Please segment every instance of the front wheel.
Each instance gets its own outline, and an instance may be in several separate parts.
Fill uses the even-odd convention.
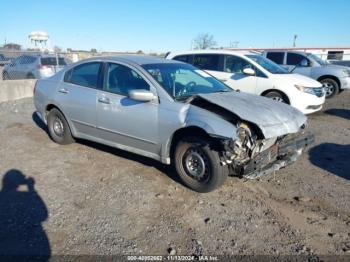
[[[280,93],[276,91],[271,91],[267,93],[264,96],[278,102],[287,103],[288,105],[288,102],[284,96]]]
[[[335,96],[335,95],[339,93],[339,85],[336,80],[329,78],[325,78],[327,79],[323,79],[319,82],[321,82],[325,90],[326,96],[326,98],[331,98]]]
[[[8,72],[3,72],[2,78],[4,79],[2,80],[9,80],[10,78]]]
[[[219,155],[219,153],[210,147],[210,143],[203,139],[191,137],[188,137],[181,140],[177,145],[174,156],[174,163],[177,173],[184,184],[193,190],[199,192],[204,193],[212,191],[222,185],[228,176],[228,170],[226,166],[221,165]]]

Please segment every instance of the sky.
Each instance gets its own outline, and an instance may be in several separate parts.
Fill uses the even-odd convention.
[[[304,47],[335,46],[350,46],[350,0],[344,0],[242,0],[123,0],[63,0],[59,1],[35,0],[28,1],[22,0],[0,0],[0,46],[6,41],[18,43],[24,47],[28,47],[28,34],[32,31],[42,30],[49,33],[51,44],[65,49],[69,48],[89,50],[95,48],[100,51],[128,51],[161,52],[185,50],[190,49],[193,39],[201,33],[208,33],[213,35],[218,47],[226,47],[237,41],[240,48],[257,47],[265,48],[270,47],[290,47],[293,43],[293,36],[298,35],[296,42],[297,46]]]

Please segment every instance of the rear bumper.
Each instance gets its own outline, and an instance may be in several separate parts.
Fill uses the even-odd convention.
[[[298,133],[287,136],[268,149],[262,152],[256,156],[245,165],[240,167],[240,175],[246,178],[251,179],[257,178],[271,173],[280,169],[295,162],[302,153],[305,148],[314,142],[314,136],[310,133],[306,133],[302,134]]]

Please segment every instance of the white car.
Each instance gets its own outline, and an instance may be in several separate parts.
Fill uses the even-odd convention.
[[[248,52],[239,52],[227,50],[194,50],[185,52],[177,52],[169,53],[166,58],[180,61],[191,64],[203,70],[220,80],[233,89],[267,97],[282,102],[286,103],[298,109],[305,114],[309,114],[321,110],[325,100],[325,93],[321,83],[308,77],[297,74],[291,74],[285,69],[268,59],[256,53]]]

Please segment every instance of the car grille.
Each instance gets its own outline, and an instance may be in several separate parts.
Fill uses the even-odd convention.
[[[324,96],[325,92],[323,87],[318,87],[320,88],[313,88],[314,92],[317,97],[321,97]]]

